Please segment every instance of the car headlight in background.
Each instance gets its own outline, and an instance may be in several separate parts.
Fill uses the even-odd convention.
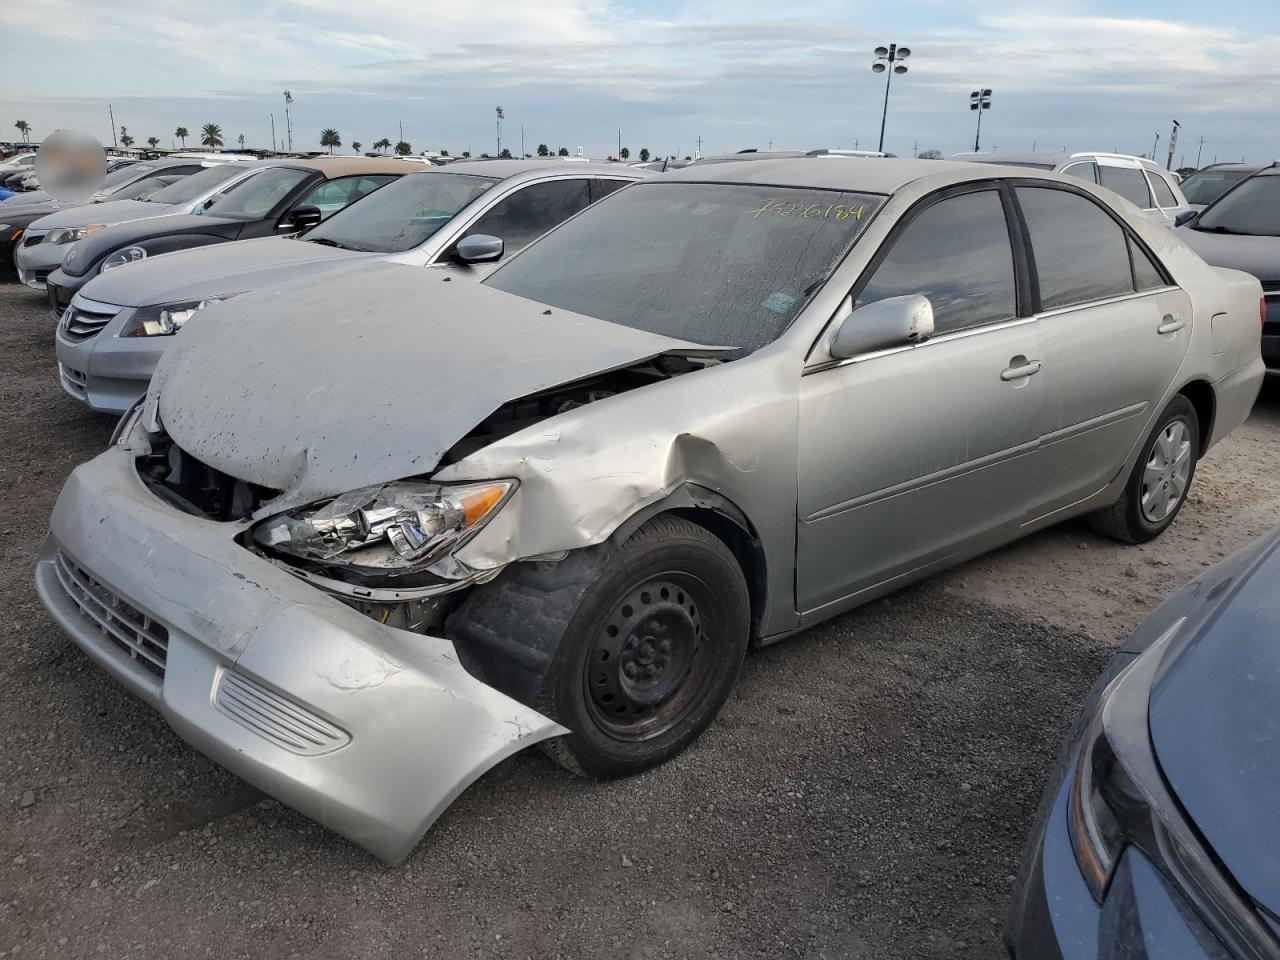
[[[103,260],[100,271],[104,273],[111,269],[147,258],[147,252],[144,248],[136,246],[129,246],[116,251]],[[74,247],[63,264],[70,261],[75,252]]]
[[[1139,656],[1111,681],[1099,698],[1084,735],[1070,785],[1067,811],[1068,833],[1080,872],[1096,901],[1101,903],[1115,868],[1126,845],[1133,842],[1149,851],[1159,845],[1154,836],[1157,829],[1165,832],[1163,808],[1168,796],[1151,747],[1147,718],[1150,689],[1164,649],[1186,622],[1184,617],[1177,620]]]
[[[60,245],[74,242],[90,234],[104,229],[106,225],[92,225],[69,228],[62,228],[50,230],[45,236],[43,242]]]
[[[507,501],[517,485],[513,479],[461,484],[440,484],[423,481],[400,481],[366,487],[339,496],[325,503],[282,513],[259,524],[253,531],[253,540],[268,551],[300,558],[395,575],[424,567],[474,534]]]
[[[237,295],[227,294],[220,296],[138,308],[120,335],[139,337],[173,335],[193,316],[201,310]]]

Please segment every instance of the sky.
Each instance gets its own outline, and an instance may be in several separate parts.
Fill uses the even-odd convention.
[[[0,139],[18,137],[13,121],[27,120],[37,141],[58,128],[80,128],[111,144],[109,110],[139,143],[153,135],[168,147],[176,127],[219,123],[229,146],[243,133],[249,147],[268,147],[285,136],[283,90],[292,91],[293,148],[317,151],[322,128],[337,128],[345,145],[404,137],[417,150],[496,152],[495,106],[504,108],[503,145],[532,152],[540,142],[600,157],[624,146],[663,155],[716,154],[747,148],[876,147],[879,137],[886,78],[871,71],[874,47],[892,42],[910,47],[909,72],[892,79],[884,148],[902,156],[932,148],[947,154],[973,149],[976,117],[968,108],[969,91],[983,86],[995,92],[981,123],[983,149],[1153,151],[1164,161],[1173,120],[1182,122],[1174,165],[1280,158],[1280,0],[1055,0],[1053,4],[952,0],[481,0],[15,0],[4,0],[0,20],[0,62],[7,64],[0,99]]]

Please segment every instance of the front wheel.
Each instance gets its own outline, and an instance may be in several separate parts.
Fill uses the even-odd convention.
[[[1089,520],[1094,529],[1111,538],[1129,543],[1144,543],[1156,537],[1172,524],[1185,501],[1195,470],[1200,441],[1199,423],[1195,408],[1185,396],[1179,394],[1170,403],[1153,428],[1142,449],[1119,500],[1114,505],[1089,516]]]
[[[663,516],[642,527],[601,563],[596,579],[579,598],[542,685],[538,707],[572,732],[543,745],[553,759],[575,773],[600,777],[626,776],[652,767],[682,751],[706,729],[723,706],[740,670],[749,638],[750,604],[745,578],[732,552],[707,530],[679,517]]]

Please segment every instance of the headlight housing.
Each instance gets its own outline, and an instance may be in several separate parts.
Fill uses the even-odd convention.
[[[53,229],[46,234],[43,242],[53,244],[65,244],[74,242],[90,234],[104,229],[106,225],[91,225],[77,227]]]
[[[99,270],[104,273],[111,269],[147,258],[147,252],[144,248],[136,246],[128,246],[116,251],[104,259]],[[64,264],[72,258],[70,252]]]
[[[360,569],[366,574],[401,574],[422,569],[470,538],[507,502],[517,485],[513,479],[459,484],[441,484],[424,481],[400,481],[364,487],[327,501],[279,514],[256,525],[252,534],[255,544],[269,552],[334,566]]]
[[[220,296],[204,298],[199,300],[183,301],[138,308],[122,332],[120,336],[140,337],[173,335],[193,316],[201,310],[235,296],[237,294],[226,294]]]

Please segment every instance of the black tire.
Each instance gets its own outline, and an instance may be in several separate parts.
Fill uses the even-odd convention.
[[[1179,394],[1167,406],[1144,443],[1120,498],[1111,506],[1090,515],[1087,519],[1094,530],[1103,535],[1121,542],[1135,544],[1150,541],[1162,533],[1175,519],[1186,501],[1194,476],[1200,445],[1200,426],[1194,406],[1186,396]],[[1143,496],[1147,470],[1161,455],[1155,448],[1171,427],[1176,430],[1180,424],[1189,445],[1189,456],[1181,492],[1163,515],[1152,515],[1144,506]],[[1166,472],[1164,483],[1166,489],[1173,480]]]
[[[605,778],[629,775],[658,765],[683,750],[709,726],[725,702],[738,675],[749,640],[750,602],[745,577],[732,552],[709,531],[683,518],[665,514],[646,523],[621,544],[572,552],[564,561],[516,564],[472,597],[448,623],[464,665],[475,675],[565,726],[571,733],[543,743],[543,750],[560,765],[579,775]]]

